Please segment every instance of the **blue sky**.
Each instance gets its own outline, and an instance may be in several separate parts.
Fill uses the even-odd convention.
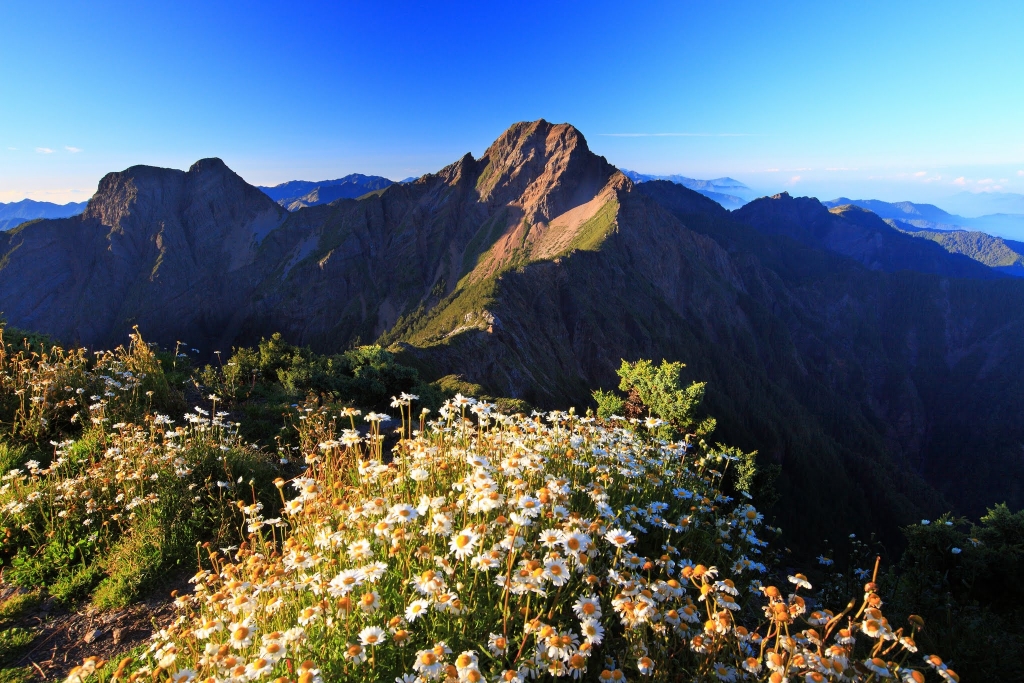
[[[296,178],[316,180],[360,172],[399,178],[437,170],[469,150],[478,156],[512,121],[542,118],[576,124],[594,149],[619,166],[650,173],[680,173],[696,177],[733,176],[763,191],[937,201],[963,190],[1024,191],[1024,2],[703,2],[453,3],[163,3],[33,3],[7,0],[0,12],[0,202],[24,198],[64,201],[87,199],[104,173],[139,163],[184,168],[199,158],[218,155],[250,182],[268,185]]]

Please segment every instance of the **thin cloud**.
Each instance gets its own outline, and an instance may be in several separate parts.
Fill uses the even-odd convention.
[[[1017,176],[1024,176],[1024,170],[1018,170],[1017,172]]]
[[[755,134],[741,133],[603,133],[598,136],[615,137],[625,137],[629,138],[634,137],[745,137],[752,136]]]
[[[838,172],[855,171],[859,170],[858,168],[838,167],[827,167],[824,171],[833,172]]]
[[[59,203],[66,203],[70,201],[80,201],[93,195],[95,189],[69,188],[40,190],[16,190],[0,191],[0,202],[13,201],[19,201],[23,199],[33,199],[39,201],[47,201]]]
[[[966,185],[966,181],[965,177],[961,176],[952,181],[955,185],[961,186],[965,186]]]
[[[65,150],[73,154],[83,151],[81,148],[79,148],[72,146],[65,146]]]
[[[15,147],[8,147],[7,149],[10,151],[17,151],[17,148]],[[1019,174],[1024,175],[1024,171]]]
[[[787,184],[790,185],[794,185],[800,181],[802,176],[798,175],[793,175]]]
[[[914,176],[919,177],[923,177],[927,175],[927,171],[919,171],[914,173]]]
[[[44,154],[50,154],[54,153],[54,150],[44,147],[38,147],[34,149],[37,153]]]
[[[770,169],[765,169],[764,173],[765,172],[769,172],[773,173],[778,172],[781,170],[778,168],[768,168]]]

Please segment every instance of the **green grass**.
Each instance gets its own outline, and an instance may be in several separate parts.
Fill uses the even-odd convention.
[[[507,228],[507,209],[502,209],[481,225],[467,244],[463,253],[460,276],[468,275],[487,257],[494,244]]]
[[[36,632],[20,627],[12,627],[0,632],[0,667],[5,667],[15,662],[27,649],[36,636]]]
[[[566,253],[576,250],[595,251],[616,228],[619,205],[617,200],[611,199],[600,208],[597,213],[585,222],[581,227],[567,249]]]
[[[16,593],[0,604],[0,623],[21,618],[27,613],[37,608],[41,601],[39,589],[35,590]]]
[[[0,669],[0,683],[32,683],[38,680],[36,672],[30,667],[21,667],[17,668],[6,668]]]

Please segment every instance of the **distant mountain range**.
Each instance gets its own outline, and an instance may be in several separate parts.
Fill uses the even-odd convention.
[[[1024,502],[1024,279],[1008,277],[936,241],[909,234],[868,210],[782,194],[753,200],[732,213],[697,191],[664,179],[635,182],[592,151],[575,127],[539,121],[514,124],[477,159],[469,153],[441,170],[361,196],[287,211],[278,201],[307,195],[321,183],[273,198],[243,180],[218,159],[202,159],[186,171],[139,166],[105,176],[83,215],[42,221],[0,235],[0,305],[10,324],[96,347],[116,346],[136,324],[148,339],[171,347],[181,339],[209,354],[280,332],[286,340],[331,352],[376,339],[430,379],[457,374],[494,395],[519,397],[541,408],[588,404],[593,387],[616,387],[619,359],[664,358],[687,362],[684,379],[708,381],[705,409],[720,420],[714,439],[758,452],[763,470],[780,473],[769,489],[788,502],[776,511],[791,543],[878,528],[894,540],[897,525],[932,517],[950,506],[972,515],[1001,500],[1018,510]],[[827,502],[827,514],[809,514],[794,501]]]
[[[999,235],[1008,238],[1024,240],[1024,209],[1018,214],[991,214],[970,218],[950,213],[930,204],[918,204],[907,201],[892,203],[876,200],[850,199],[842,197],[822,203],[831,208],[851,204],[873,211],[881,217],[901,222],[904,229],[945,230],[965,229]],[[1005,195],[1010,197],[1019,196],[1024,200],[1024,195]],[[1015,206],[1012,202],[1006,206]]]
[[[651,175],[620,168],[621,173],[637,184],[654,180],[663,180],[681,185],[697,192],[715,201],[727,209],[737,209],[755,197],[755,193],[749,187],[737,180],[727,177],[710,180],[695,179],[680,175]]]
[[[71,203],[62,205],[48,202],[41,202],[28,199],[6,204],[0,202],[0,231],[5,231],[27,221],[42,218],[64,218],[79,214],[85,210],[87,202]]]
[[[395,182],[381,176],[368,176],[356,173],[335,180],[313,181],[290,181],[271,187],[261,186],[257,187],[290,212],[306,207],[329,203],[344,198],[356,198],[371,192],[380,191]]]

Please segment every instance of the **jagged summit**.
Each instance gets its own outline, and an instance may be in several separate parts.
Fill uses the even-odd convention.
[[[107,173],[101,180],[82,217],[86,220],[95,220],[114,229],[124,229],[129,221],[136,229],[147,230],[146,226],[156,221],[166,220],[167,215],[187,209],[194,221],[211,220],[219,226],[238,218],[234,211],[244,206],[241,213],[254,214],[264,212],[279,214],[272,200],[248,184],[219,158],[208,158],[194,162],[187,171],[142,165],[134,166],[120,172]],[[213,215],[226,210],[230,215],[215,218]]]
[[[477,185],[482,200],[494,202],[515,204],[522,207],[524,218],[534,223],[549,221],[557,216],[590,200],[619,172],[603,158],[591,152],[583,135],[571,124],[553,124],[542,119],[532,122],[520,122],[512,125],[487,149],[480,160],[481,170]]]

